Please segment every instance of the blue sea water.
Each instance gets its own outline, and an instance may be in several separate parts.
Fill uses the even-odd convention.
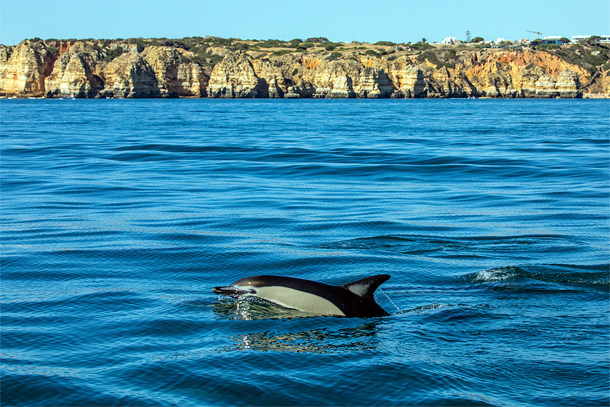
[[[610,169],[610,103],[592,100],[1,100],[1,404],[5,406],[381,405],[388,406],[607,406],[610,402],[610,297],[609,293]],[[383,272],[392,276],[375,295],[391,316],[375,318],[311,317],[267,304],[218,297],[210,289],[256,274],[277,274],[339,284]]]

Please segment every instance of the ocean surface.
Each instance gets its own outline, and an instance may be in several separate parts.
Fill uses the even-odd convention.
[[[2,100],[1,105],[1,405],[6,406],[129,406],[326,405],[441,406],[607,406],[610,402],[610,145],[610,102],[601,100]],[[211,288],[258,274],[286,275],[338,285],[383,272],[392,276],[376,293],[377,301],[392,315],[373,319],[310,316],[259,301],[220,298]]]

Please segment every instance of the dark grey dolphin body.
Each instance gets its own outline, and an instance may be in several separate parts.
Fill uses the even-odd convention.
[[[370,277],[339,286],[335,286],[309,280],[289,277],[265,275],[243,278],[226,287],[214,287],[212,292],[236,297],[247,296],[259,297],[276,304],[286,307],[317,315],[356,317],[376,317],[389,315],[375,300],[373,295],[376,289],[384,282],[388,280],[391,276],[383,274]]]

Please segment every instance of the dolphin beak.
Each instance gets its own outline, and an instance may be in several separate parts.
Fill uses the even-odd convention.
[[[214,287],[213,290],[214,293],[219,294],[231,296],[237,296],[246,294],[250,294],[254,292],[253,290],[245,290],[232,286],[228,286],[226,287]]]

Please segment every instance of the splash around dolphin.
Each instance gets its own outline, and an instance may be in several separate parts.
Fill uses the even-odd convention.
[[[335,286],[309,280],[281,276],[263,275],[243,278],[226,287],[214,287],[213,292],[219,294],[235,297],[258,297],[281,306],[320,316],[373,317],[386,316],[390,315],[375,301],[373,294],[378,287],[390,278],[386,273],[365,278],[339,286]]]

